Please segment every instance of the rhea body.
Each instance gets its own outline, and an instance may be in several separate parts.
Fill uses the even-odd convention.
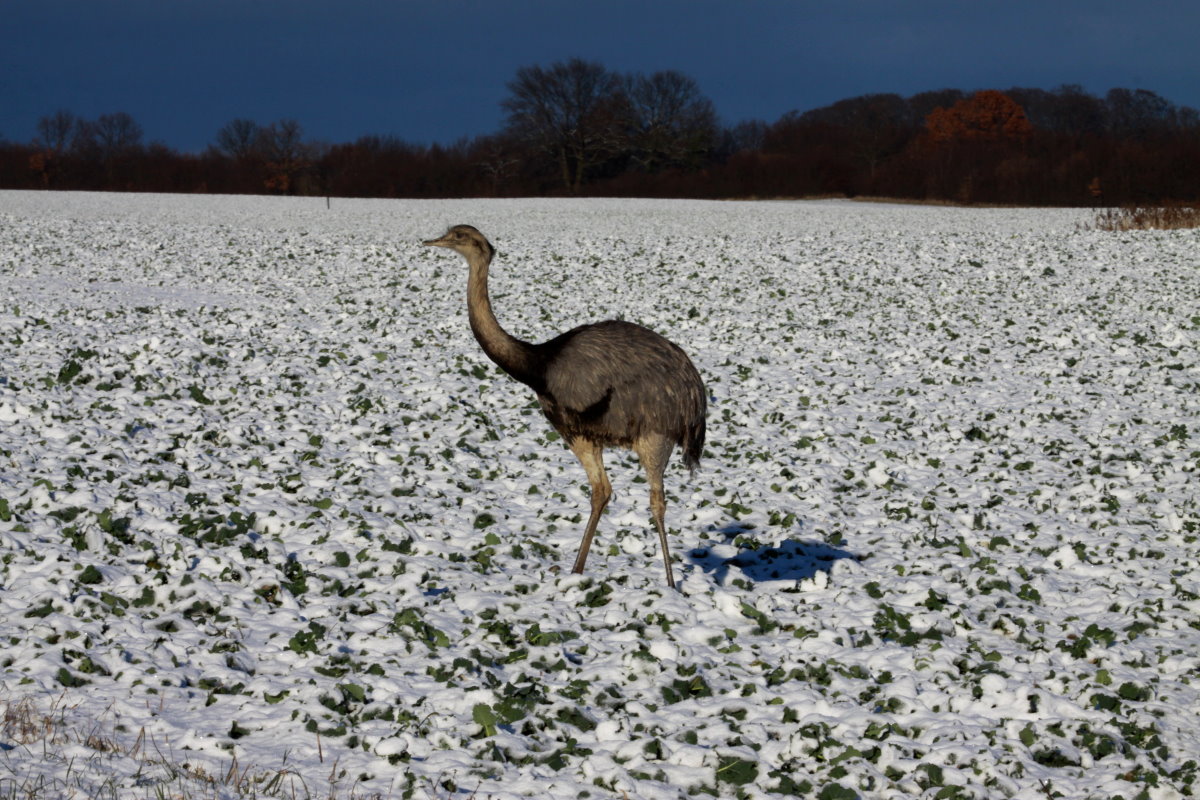
[[[547,419],[583,465],[591,488],[591,511],[572,571],[581,574],[601,515],[613,492],[602,460],[605,447],[631,448],[638,456],[650,485],[650,508],[658,533],[668,586],[675,587],[665,523],[664,471],[675,446],[681,446],[685,465],[693,470],[698,466],[705,440],[706,393],[701,377],[684,350],[660,335],[635,323],[616,320],[581,325],[543,343],[529,343],[516,338],[502,328],[493,312],[488,291],[488,272],[495,252],[488,240],[471,225],[454,225],[441,237],[423,243],[456,251],[465,258],[469,267],[467,300],[470,327],[486,355],[512,377],[532,388]]]

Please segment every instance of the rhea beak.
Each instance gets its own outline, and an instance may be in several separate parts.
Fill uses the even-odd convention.
[[[450,243],[444,235],[442,238],[427,240],[423,241],[423,245],[427,246],[450,247]]]

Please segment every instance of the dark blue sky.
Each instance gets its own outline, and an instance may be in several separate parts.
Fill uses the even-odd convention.
[[[417,143],[447,142],[500,129],[505,85],[519,67],[582,56],[618,71],[679,70],[695,78],[726,123],[755,118],[771,122],[787,111],[816,108],[846,97],[877,92],[908,94],[939,88],[1053,87],[1073,82],[1098,95],[1115,86],[1150,89],[1181,105],[1200,107],[1200,3],[1193,0],[1043,0],[902,2],[898,0],[607,0],[5,0],[0,6],[0,138],[23,142],[34,138],[37,119],[62,108],[88,118],[115,111],[129,112],[143,127],[146,139],[187,151],[202,151],[226,122],[242,116],[265,124],[285,117],[299,120],[308,137],[338,143],[367,134],[390,134]]]

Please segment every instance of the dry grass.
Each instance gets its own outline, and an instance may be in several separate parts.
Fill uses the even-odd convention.
[[[0,741],[26,745],[41,741],[53,743],[62,743],[61,733],[54,717],[41,712],[31,698],[27,697],[15,702],[5,702],[3,713],[0,717]]]
[[[0,701],[0,800],[57,800],[61,798],[137,797],[158,800],[235,800],[269,798],[297,800],[381,800],[377,794],[363,794],[354,786],[344,787],[336,762],[328,777],[310,776],[309,780],[291,768],[264,770],[241,765],[233,754],[228,768],[216,774],[179,758],[168,743],[157,742],[143,728],[132,743],[122,742],[121,735],[103,720],[80,722],[74,709],[60,696],[45,710],[31,697]],[[426,798],[439,796],[427,789]]]
[[[1129,206],[1105,209],[1098,212],[1092,227],[1097,230],[1112,231],[1147,230],[1152,229],[1167,230],[1200,228],[1200,206],[1171,203],[1158,206]]]

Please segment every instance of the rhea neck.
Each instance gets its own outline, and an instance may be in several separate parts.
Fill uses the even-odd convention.
[[[488,290],[488,274],[493,252],[489,246],[485,249],[473,249],[463,254],[469,266],[468,289],[467,295],[469,324],[474,335],[487,356],[508,373],[518,380],[531,385],[537,381],[535,373],[534,346],[511,335],[501,327],[493,312]]]

